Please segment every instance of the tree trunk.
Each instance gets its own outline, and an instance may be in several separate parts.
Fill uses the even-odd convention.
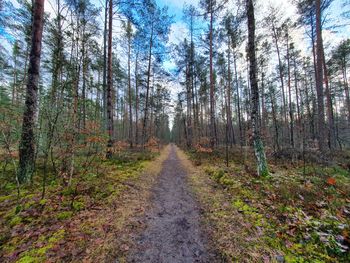
[[[107,26],[108,20],[108,6],[109,0],[105,0],[105,17],[104,26],[103,45],[103,108],[102,106],[103,114],[103,125],[104,129],[107,129],[107,121],[106,123],[107,117],[107,40],[108,30]]]
[[[232,94],[231,93],[231,86],[232,82],[231,77],[231,46],[230,39],[229,37],[228,50],[228,75],[227,94],[227,121],[228,131],[227,129],[228,135],[228,139],[232,148],[233,144],[236,144],[235,137],[232,120],[231,98]]]
[[[128,31],[130,30],[130,32],[128,32],[128,90],[129,106],[129,140],[130,148],[133,148],[133,126],[132,119],[133,121],[132,114],[132,100],[131,81],[131,38],[131,25],[129,20],[128,23]]]
[[[323,66],[325,82],[326,90],[325,90],[327,102],[327,115],[328,121],[329,141],[329,147],[331,150],[335,148],[336,148],[336,137],[335,128],[334,117],[333,104],[330,87],[329,84],[328,73],[324,52],[324,48],[323,50]],[[350,115],[350,111],[349,109],[349,113]]]
[[[275,97],[270,90],[271,109],[272,109],[273,124],[275,131],[275,137],[274,139],[276,148],[279,152],[280,149],[279,140],[279,134],[277,118],[275,107],[274,97],[275,99]]]
[[[209,54],[210,58],[210,142],[212,149],[216,143],[216,135],[215,137],[216,131],[215,133],[216,127],[215,122],[215,118],[214,89],[214,82],[213,61],[213,11],[213,4],[212,0],[210,2],[210,30],[209,34],[210,48]]]
[[[112,34],[113,30],[112,26],[113,16],[113,1],[109,0],[109,24],[108,45],[108,66],[107,87],[106,95],[107,97],[107,122],[108,136],[109,136],[107,144],[107,151],[106,155],[107,159],[112,157],[113,137],[114,132],[113,121],[113,109],[112,96],[113,84],[112,79],[113,81],[112,62]]]
[[[187,65],[186,68],[186,78],[187,104],[187,127],[188,131],[187,132],[188,134],[187,147],[190,148],[192,147],[193,134],[192,123],[192,100],[191,75],[190,71],[191,65]]]
[[[147,134],[147,122],[148,118],[149,102],[150,83],[151,73],[152,52],[153,42],[153,23],[152,26],[150,39],[149,52],[148,64],[147,77],[146,97],[145,100],[145,109],[143,122],[142,137],[142,147],[144,148],[146,142]]]
[[[34,3],[32,33],[32,42],[28,72],[28,78],[27,82],[25,106],[23,115],[23,119],[21,139],[19,149],[19,165],[18,178],[20,183],[24,183],[28,181],[34,172],[35,154],[35,137],[34,133],[35,125],[35,117],[37,110],[37,102],[39,79],[41,52],[42,42],[43,24],[44,4],[44,0],[35,0]]]
[[[316,0],[316,25],[317,47],[317,63],[316,67],[317,71],[316,78],[316,89],[317,93],[318,111],[318,136],[319,148],[321,152],[325,152],[327,148],[325,138],[327,137],[325,133],[326,129],[325,124],[324,101],[323,86],[323,41],[322,37],[321,4],[321,0]]]
[[[260,134],[259,119],[259,92],[257,78],[256,74],[257,68],[255,44],[255,18],[254,11],[253,0],[246,0],[246,9],[248,21],[248,52],[250,67],[249,73],[250,77],[251,93],[251,117],[253,137],[253,141],[256,158],[258,167],[257,171],[259,176],[268,176],[269,174],[266,158],[264,147],[261,138]]]
[[[135,104],[135,140],[136,146],[139,142],[139,126],[138,115],[139,105],[139,101],[138,78],[138,53],[136,54],[135,67]]]
[[[234,56],[234,67],[235,79],[236,85],[237,99],[237,103],[238,121],[239,126],[240,142],[240,146],[243,147],[243,137],[242,124],[241,111],[240,94],[239,85],[238,76],[237,67],[236,56]]]
[[[281,84],[282,96],[282,101],[283,105],[282,110],[282,116],[283,114],[285,124],[287,124],[287,119],[286,106],[285,91],[284,82],[283,71],[283,67],[281,59],[280,49],[278,43],[278,38],[276,30],[274,23],[272,26],[274,39],[276,47],[278,58],[278,62],[279,76]],[[283,132],[283,128],[282,126],[282,130]]]
[[[349,87],[347,77],[347,69],[345,64],[343,67],[343,74],[344,88],[346,101],[346,105],[348,112],[348,122],[350,126],[350,98]]]
[[[293,61],[294,79],[294,84],[296,96],[297,115],[297,121],[296,123],[298,127],[297,128],[297,129],[301,136],[302,128],[301,117],[300,100],[300,92],[298,86],[297,66],[296,59],[296,54],[294,54]],[[302,98],[301,99],[302,101]]]
[[[296,147],[295,146],[294,137],[294,114],[292,104],[291,84],[291,75],[290,56],[289,35],[287,33],[287,58],[288,76],[288,86],[289,104],[289,108],[290,126],[290,143],[292,148]]]

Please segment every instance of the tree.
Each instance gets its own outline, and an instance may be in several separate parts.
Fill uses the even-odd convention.
[[[248,53],[250,68],[249,72],[251,89],[251,113],[252,131],[253,135],[252,136],[255,153],[256,158],[258,167],[258,175],[263,176],[268,176],[269,174],[266,158],[264,147],[261,138],[260,134],[259,117],[259,92],[257,78],[256,74],[257,70],[257,64],[255,52],[256,52],[255,43],[255,20],[253,0],[246,0],[246,9],[248,25]]]
[[[35,125],[35,116],[37,112],[37,108],[39,77],[41,53],[42,42],[44,6],[44,0],[35,0],[34,2],[32,32],[32,42],[28,72],[28,78],[27,82],[25,106],[23,117],[21,140],[19,148],[19,163],[18,178],[20,183],[24,183],[28,181],[34,172],[35,160],[35,137],[34,133]]]
[[[107,103],[107,125],[108,135],[107,150],[106,157],[111,159],[112,155],[113,139],[114,134],[113,113],[112,95],[113,87],[112,56],[112,42],[113,26],[112,28],[113,22],[113,1],[109,0],[109,11],[108,42],[108,58],[107,89],[106,93]]]
[[[142,128],[142,145],[144,146],[148,138],[147,133],[148,123],[149,119],[150,103],[151,82],[152,72],[152,61],[154,56],[159,64],[164,57],[165,52],[165,48],[164,44],[168,41],[168,34],[170,29],[171,19],[167,12],[167,8],[159,8],[154,0],[143,0],[139,10],[139,18],[136,22],[137,27],[140,31],[139,36],[145,49],[143,50],[147,50],[147,56],[146,85],[146,91],[144,113]],[[158,52],[153,52],[156,50]]]
[[[200,3],[202,7],[205,11],[205,17],[209,16],[209,63],[210,93],[210,139],[212,149],[217,142],[217,135],[215,117],[215,86],[213,62],[213,54],[214,28],[214,24],[215,14],[222,9],[224,5],[227,1],[225,0],[218,2],[215,0],[202,0]]]
[[[314,62],[314,73],[316,82],[316,86],[318,114],[318,133],[319,147],[321,151],[325,151],[327,137],[329,138],[329,146],[334,145],[335,138],[334,131],[334,124],[332,100],[328,85],[328,79],[327,77],[328,73],[325,61],[325,57],[322,36],[322,30],[323,26],[326,21],[322,19],[322,15],[329,7],[334,0],[325,0],[321,1],[309,0],[299,0],[296,1],[298,13],[300,14],[299,23],[309,27],[307,33],[311,40],[312,53]],[[326,87],[327,111],[328,127],[326,127],[325,120],[324,100],[323,89],[323,78],[325,81]],[[317,75],[322,72],[322,77]],[[325,135],[328,129],[328,136]],[[324,64],[319,65],[320,61]]]
[[[315,5],[316,9],[316,25],[317,47],[316,80],[317,101],[318,103],[318,136],[319,148],[323,153],[326,149],[326,142],[325,140],[327,137],[325,133],[326,129],[325,123],[324,102],[324,95],[323,84],[324,76],[323,65],[324,61],[323,50],[322,25],[321,8],[321,0],[317,0]]]
[[[133,146],[133,123],[132,104],[132,96],[131,77],[131,53],[133,33],[131,21],[129,19],[125,27],[126,35],[128,43],[128,94],[129,114],[129,140],[130,148],[134,147]]]
[[[348,70],[350,54],[350,39],[343,41],[332,51],[332,56],[330,62],[330,63],[333,67],[334,72],[338,72],[341,74],[343,86],[345,94],[345,104],[347,109],[348,117],[348,123],[350,126],[350,96],[348,78]]]

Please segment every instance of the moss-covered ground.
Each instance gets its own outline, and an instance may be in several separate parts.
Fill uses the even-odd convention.
[[[189,158],[196,167],[189,163],[187,167],[192,171],[191,184],[203,208],[204,220],[212,238],[212,243],[223,262],[350,262],[350,227],[350,174],[343,160],[331,162],[326,165],[309,162],[281,160],[270,158],[269,162],[270,176],[263,178],[256,175],[254,158],[248,156],[254,156],[249,150],[231,149],[229,154],[230,158],[229,167],[225,165],[225,149],[219,149],[211,153],[186,152]]]
[[[160,168],[159,163],[166,153],[161,154],[149,152],[134,152],[124,153],[107,160],[97,158],[81,169],[74,175],[70,185],[65,184],[62,180],[62,175],[56,178],[50,174],[47,183],[45,198],[42,198],[42,177],[40,167],[31,184],[21,188],[19,200],[17,194],[16,185],[14,181],[9,180],[6,176],[12,176],[11,166],[6,167],[6,172],[2,178],[0,196],[0,262],[19,262],[23,263],[36,262],[111,262],[117,258],[122,258],[132,244],[128,233],[141,225],[138,221],[129,221],[142,214],[147,206],[148,190],[152,185]]]

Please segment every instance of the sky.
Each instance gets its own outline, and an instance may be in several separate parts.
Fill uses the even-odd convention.
[[[185,23],[183,21],[183,8],[185,4],[190,4],[197,6],[200,0],[155,0],[159,6],[169,6],[168,13],[174,17],[174,22],[171,27],[171,32],[169,38],[169,44],[177,44],[183,40],[184,36],[188,34]],[[350,37],[350,26],[348,25],[341,28],[337,28],[335,34],[334,30],[325,30],[324,34],[325,42],[329,42],[333,46],[339,42],[342,39]],[[281,5],[288,15],[294,17],[296,11],[292,4],[289,3],[292,1],[278,0],[267,0],[263,1],[258,1],[257,11],[257,17],[263,15],[263,10],[269,2],[273,5]],[[333,23],[340,24],[345,24],[341,16],[342,9],[341,4],[342,0],[334,0],[334,1],[329,12]],[[51,3],[54,3],[54,0],[47,0],[45,4],[45,10],[50,13],[52,13]],[[9,32],[6,32],[0,27],[0,36],[10,38]],[[170,69],[174,67],[174,63],[170,61],[166,61],[164,65]],[[103,1],[99,0],[91,0],[96,6],[101,7]],[[10,0],[15,6],[17,5],[16,0]],[[101,13],[101,22],[102,24],[103,17]],[[302,36],[298,37],[302,39]]]

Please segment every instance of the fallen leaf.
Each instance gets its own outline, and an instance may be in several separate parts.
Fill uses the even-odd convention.
[[[333,186],[337,183],[336,182],[335,178],[331,177],[327,179],[327,184]]]

